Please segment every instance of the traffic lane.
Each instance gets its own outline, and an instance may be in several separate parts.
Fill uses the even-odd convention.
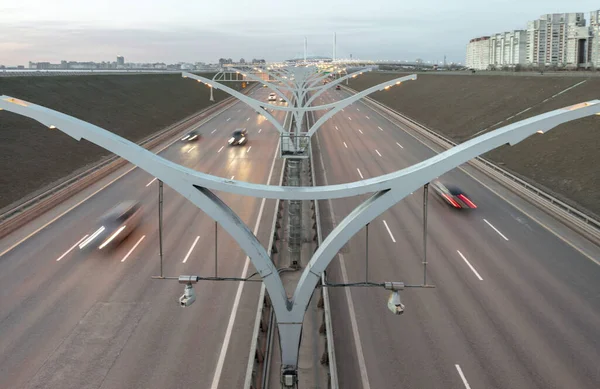
[[[54,344],[44,347],[45,345],[65,336],[64,330],[72,327],[66,323],[69,319],[62,317],[65,311],[69,311],[69,317],[76,322],[90,305],[92,301],[88,299],[78,303],[72,298],[68,298],[71,294],[80,295],[97,295],[107,287],[103,282],[97,283],[88,282],[89,274],[94,274],[94,280],[110,279],[115,276],[112,268],[105,276],[98,268],[98,263],[109,262],[104,258],[88,258],[77,256],[63,259],[61,264],[60,271],[55,271],[55,276],[40,285],[31,284],[25,285],[35,289],[25,296],[28,300],[18,305],[17,311],[10,311],[10,320],[2,320],[2,332],[13,336],[3,338],[11,344],[3,344],[2,355],[9,357],[13,361],[17,358],[16,365],[4,360],[1,366],[8,367],[5,377],[9,377],[8,372],[20,370],[10,368],[18,366],[25,360],[29,361],[28,366],[35,366],[35,356],[44,355],[43,350],[52,351]],[[165,225],[170,224],[171,206],[169,188],[165,192]],[[62,287],[48,298],[47,294],[57,283]],[[44,339],[38,339],[29,332],[44,333]],[[118,257],[124,256],[123,247],[114,254]],[[36,355],[26,355],[22,360],[17,357],[30,351]],[[189,210],[178,216],[178,221],[182,222],[181,216],[189,214]],[[134,235],[144,232],[144,224]],[[9,352],[4,348],[13,346],[13,350]],[[75,275],[71,275],[73,268],[78,269]],[[150,236],[156,236],[156,233],[145,232]],[[35,342],[35,346],[27,347],[31,342]],[[51,262],[57,270],[59,265]],[[170,238],[165,235],[165,243]],[[53,336],[53,331],[57,331],[57,336]],[[91,265],[93,270],[86,271]],[[77,314],[78,306],[82,310]],[[43,327],[43,331],[38,331],[39,327]],[[3,284],[10,290],[10,285]],[[108,289],[115,289],[110,284]],[[181,225],[189,226],[187,222]],[[180,237],[175,235],[175,241]],[[147,274],[148,281],[151,274]],[[180,202],[187,203],[186,199]],[[80,264],[85,260],[85,265]],[[115,259],[114,264],[119,263]],[[170,252],[166,251],[167,257]],[[31,306],[36,303],[36,307]]]
[[[156,193],[152,194],[158,184],[155,182],[147,187],[153,178],[140,169],[136,169],[114,183],[80,206],[65,215],[50,226],[3,256],[0,262],[0,282],[4,286],[0,292],[4,298],[0,302],[0,318],[17,305],[27,296],[27,280],[32,279],[32,274],[55,275],[59,268],[53,262],[60,258],[62,263],[66,262],[61,256],[75,245],[85,234],[90,234],[96,225],[99,218],[109,209],[115,206],[118,202],[129,199],[139,199],[146,208],[153,206],[157,202]],[[195,166],[198,171],[202,167],[218,172],[227,156],[222,154],[215,156],[215,148],[222,140],[216,139],[202,143],[201,148],[210,147],[214,150],[210,153],[204,153],[200,160]],[[161,154],[165,158],[191,166],[193,162],[185,151],[186,145],[176,143]]]
[[[350,175],[354,172],[349,172],[348,175]],[[438,225],[438,223],[433,223],[436,225]],[[472,237],[473,235],[474,237],[474,234],[471,234]],[[470,235],[470,234],[466,233],[468,234],[465,235]]]

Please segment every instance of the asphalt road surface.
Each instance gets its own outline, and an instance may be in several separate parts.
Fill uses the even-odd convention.
[[[202,282],[196,285],[197,301],[191,308],[183,309],[177,304],[184,287],[174,281],[152,280],[151,276],[159,274],[157,205],[159,184],[142,169],[125,168],[20,230],[0,241],[0,388],[238,388],[243,385],[260,283],[244,283],[241,290],[238,282]],[[242,103],[237,103],[201,126],[202,138],[196,143],[175,142],[160,153],[163,157],[188,167],[215,175],[250,182],[278,184],[282,162],[276,155],[279,134],[264,118]],[[165,187],[164,220],[164,269],[167,276],[186,274],[213,276],[215,269],[215,222],[170,188]],[[144,207],[144,222],[108,257],[96,252],[85,254],[72,247],[93,229],[98,218],[119,202],[128,199],[140,200]],[[262,199],[221,194],[221,198],[253,229],[258,225],[258,237],[264,245],[268,243],[275,201],[266,201],[261,211]],[[239,247],[227,233],[218,227],[218,272],[220,276],[239,277],[254,271]],[[247,127],[249,140],[245,146],[227,147],[227,141],[234,129]],[[95,191],[99,192],[28,238],[23,239]],[[266,100],[267,89],[260,88],[253,92],[255,97]],[[283,122],[283,113],[277,115]]]
[[[440,179],[462,187],[479,208],[465,212],[452,209],[429,192],[428,283],[437,285],[435,289],[408,289],[401,293],[406,309],[403,316],[394,316],[386,308],[388,292],[380,288],[331,289],[334,335],[341,388],[541,388],[600,388],[600,374],[600,251],[563,227],[557,227],[567,238],[560,238],[548,230],[555,221],[543,226],[532,219],[547,220],[543,212],[526,204],[515,196],[505,195],[518,209],[487,188],[498,187],[483,175],[474,173],[481,182],[457,168]],[[406,126],[396,126],[360,101],[346,108],[318,130],[317,173],[319,185],[344,183],[377,176],[404,168],[432,156],[434,152],[405,131]],[[423,283],[422,215],[423,193],[422,188],[370,223],[368,277],[372,282],[403,281],[409,284]],[[328,271],[331,282],[365,281],[365,229],[345,246]],[[336,200],[331,203],[337,223],[362,201],[366,197]],[[346,91],[329,91],[317,104],[349,96]],[[324,219],[330,215],[328,202],[322,202]],[[332,224],[327,220],[324,225],[328,233]],[[324,164],[320,166],[319,150]]]

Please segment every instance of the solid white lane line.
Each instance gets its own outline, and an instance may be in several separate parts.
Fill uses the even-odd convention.
[[[182,263],[186,263],[192,252],[200,237],[201,236],[197,236],[189,250],[182,262]]]
[[[483,281],[483,279],[475,269],[466,258],[458,249],[457,251],[458,253],[462,258],[465,262],[470,268],[480,281]]]
[[[335,125],[335,129],[339,131],[338,127],[336,126]]]
[[[147,185],[146,183],[146,187],[150,186],[153,182],[157,180],[156,176],[153,180],[151,180]]]
[[[355,310],[351,294],[351,288],[344,288],[350,319],[355,348],[355,354],[357,357],[362,384],[362,389],[370,389],[365,359],[362,348],[362,344],[359,333]],[[344,257],[342,253],[338,253],[340,266],[344,283],[348,285],[348,277]],[[328,199],[330,218],[335,226],[336,222],[332,200]],[[325,165],[323,159],[322,153],[319,154],[321,165],[324,169]],[[323,177],[324,176],[325,185],[329,185],[326,172],[325,170]],[[320,144],[318,134],[316,136],[318,149],[320,149]]]
[[[236,317],[241,297],[245,282],[239,282],[231,313],[217,363],[217,364],[210,389],[218,389],[219,384],[225,359],[231,338],[233,327]],[[263,212],[266,199],[262,198],[260,207],[253,232],[255,236],[257,236]],[[275,165],[276,158],[279,153],[279,144],[276,148],[271,168],[266,183],[269,186]],[[243,271],[240,278],[246,278],[248,272],[250,261],[249,257],[246,257]]]
[[[211,134],[217,131],[217,129],[214,129],[211,133]]]
[[[370,117],[368,116],[364,116],[368,119],[370,119]]]
[[[252,146],[250,146],[246,151],[246,153],[250,153],[249,152]]]
[[[231,180],[233,180],[235,176],[233,176],[235,175],[231,176]]]
[[[401,148],[403,148],[403,146],[397,142],[395,143]]]
[[[381,157],[382,157],[382,156],[378,150],[377,149],[375,150],[377,154]]]
[[[460,376],[466,389],[471,389],[469,384],[466,379],[466,378],[463,373],[462,370],[458,364],[455,364],[456,370],[457,368],[458,373]]]
[[[231,118],[229,118],[225,121],[230,121]]]
[[[382,131],[384,130],[382,128],[378,126],[378,129]]]
[[[359,129],[358,131],[362,134],[363,134],[362,130]]]
[[[347,144],[345,143],[347,142],[343,142],[344,146],[347,148],[348,148]]]
[[[485,219],[483,219],[486,224],[487,224],[498,233],[501,237],[507,241],[510,240],[504,235],[496,228],[489,222]]]
[[[351,121],[352,120],[351,117],[349,117],[347,118]]]
[[[57,262],[64,258],[67,254],[68,254],[84,240],[90,235],[88,235],[87,234],[82,238],[70,248],[56,260]]]
[[[218,151],[218,153],[220,153],[224,147],[223,145]]]
[[[247,121],[251,120],[249,119],[251,118],[247,118]]]
[[[359,176],[360,174],[361,179],[365,179],[364,178],[360,170],[359,169],[358,167],[357,169]]]
[[[386,228],[388,233],[389,233],[391,239],[395,244],[396,242],[396,241],[389,227],[388,226],[386,221],[384,219],[383,222]]]
[[[189,153],[197,147],[195,146],[194,146],[188,150],[187,153]]]
[[[357,107],[357,111],[360,111],[359,107],[358,109]]]
[[[138,241],[130,250],[123,258],[121,261],[122,262],[124,262],[136,248],[142,241],[145,237],[145,235],[143,235]]]
[[[259,129],[258,133],[260,133],[262,130],[263,129]]]

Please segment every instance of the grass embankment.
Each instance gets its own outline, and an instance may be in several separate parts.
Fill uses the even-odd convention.
[[[483,130],[491,130],[542,113],[577,103],[600,98],[600,78],[592,78],[531,76],[527,77],[497,76],[449,76],[424,74],[419,76],[417,81],[411,81],[385,91],[374,93],[371,97],[457,142],[463,142]],[[600,216],[600,117],[594,116],[562,125],[543,135],[531,137],[513,147],[504,146],[485,155],[489,159],[500,164],[523,178],[541,185],[568,202],[574,202]],[[349,86],[357,90],[363,90],[373,85],[401,76],[397,74],[366,73],[352,80]],[[530,107],[531,109],[497,126],[493,125]],[[544,100],[583,81],[583,83],[545,102]]]
[[[12,96],[60,111],[104,128],[133,141],[138,141],[212,104],[209,100],[209,88],[176,75],[162,74],[158,75],[119,75],[0,78],[0,95]],[[4,111],[0,115],[0,209],[108,155],[107,151],[85,141],[78,142],[64,134],[49,130],[35,121]],[[229,96],[223,92],[215,90],[214,97],[217,102]],[[229,83],[237,89],[241,85]]]

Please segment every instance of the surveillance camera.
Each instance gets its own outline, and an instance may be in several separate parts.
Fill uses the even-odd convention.
[[[196,294],[193,287],[191,283],[185,286],[184,294],[179,298],[179,302],[181,307],[188,307],[194,303],[196,299]]]
[[[404,313],[404,309],[405,307],[401,302],[399,291],[393,291],[390,295],[387,306],[390,311],[396,315],[400,315]]]

